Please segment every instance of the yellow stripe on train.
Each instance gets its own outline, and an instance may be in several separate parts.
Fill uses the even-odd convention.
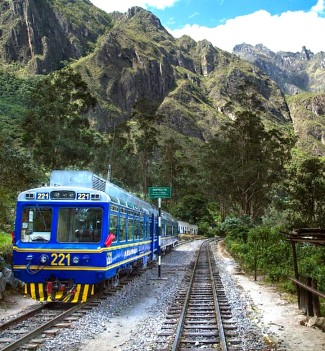
[[[42,302],[70,302],[68,303],[87,302],[88,297],[94,294],[94,284],[77,284],[75,288],[73,293],[65,293],[64,291],[54,292],[52,294],[48,294],[46,290],[46,285],[41,283],[26,283],[24,286],[24,294],[30,295],[33,299]]]

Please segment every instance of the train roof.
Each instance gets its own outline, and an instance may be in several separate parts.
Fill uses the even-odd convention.
[[[56,187],[59,186],[79,186],[87,188],[92,189],[98,190],[108,194],[112,202],[118,203],[127,207],[138,210],[142,210],[156,213],[157,210],[154,206],[147,202],[121,188],[111,182],[100,177],[96,175],[90,171],[72,170],[55,170],[51,172],[50,181],[50,186]]]
[[[45,194],[49,194],[53,191],[73,191],[76,193],[89,193],[92,200],[99,200],[92,194],[100,192],[102,193],[101,200],[121,205],[125,207],[139,211],[158,215],[158,209],[153,205],[145,201],[110,182],[96,175],[90,171],[57,170],[51,171],[50,180],[50,185],[27,190],[20,193],[18,197],[18,201],[36,200],[38,195]],[[167,212],[162,212],[162,217],[177,222],[177,220]],[[75,201],[74,197],[71,201]],[[69,200],[67,197],[65,200]]]

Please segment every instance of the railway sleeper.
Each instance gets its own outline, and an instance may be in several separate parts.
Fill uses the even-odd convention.
[[[193,301],[211,301],[211,294],[207,295],[209,294],[203,296],[201,295],[202,296],[198,295],[194,295],[194,297],[192,294],[191,299]]]
[[[208,317],[215,316],[215,311],[210,311],[212,312],[206,311],[199,311],[197,312],[193,311],[189,311],[188,315],[187,313],[187,318],[203,318]]]
[[[172,331],[164,331],[159,333],[158,335],[159,337],[166,336],[170,336],[174,335],[174,330],[170,330]]]
[[[36,344],[41,345],[45,343],[46,339],[44,338],[40,339],[34,339],[30,340],[31,345],[32,344]]]
[[[222,313],[221,315],[221,319],[222,321],[226,320],[224,321],[231,320],[232,319],[232,315],[230,314],[225,315],[225,317]]]
[[[238,335],[237,331],[231,330],[224,330],[226,337],[237,337]]]
[[[213,303],[209,303],[209,304],[202,305],[194,304],[189,304],[188,312],[189,311],[214,311],[214,305]]]
[[[48,336],[56,336],[56,335],[59,331],[59,329],[57,328],[51,328],[53,329],[44,330],[43,333],[44,334]]]
[[[0,344],[2,344],[11,343],[15,341],[15,339],[6,337],[7,338],[1,338],[0,340]]]
[[[25,345],[21,346],[21,349],[24,350],[36,351],[39,346],[39,344],[30,343],[30,344]]]
[[[209,318],[211,319],[200,320],[199,322],[192,320],[190,320],[186,321],[186,324],[193,324],[197,325],[195,324],[206,325],[212,325],[216,324],[216,319],[214,318]]]
[[[207,331],[203,332],[204,331],[196,332],[190,332],[185,329],[184,332],[184,337],[190,337],[188,336],[199,337],[217,337],[219,335],[216,331],[212,331],[208,332]],[[199,339],[198,341],[200,341]]]
[[[220,312],[222,313],[226,313],[226,314],[231,312],[231,308],[228,306],[219,306],[220,308]]]
[[[177,323],[177,320],[176,320],[173,322],[163,323],[165,324],[161,326],[161,329],[169,329],[174,328]]]
[[[226,330],[237,330],[237,326],[235,324],[231,324],[223,323],[223,329]]]
[[[172,313],[179,312],[182,310],[182,306],[178,306],[176,307],[170,307],[168,310],[168,312],[172,314]]]
[[[26,334],[30,331],[27,329],[14,329],[16,330],[11,330],[7,331],[7,333],[12,334],[17,334],[15,335],[22,334]]]
[[[221,341],[219,340],[221,339],[212,337],[210,338],[204,338],[196,339],[198,338],[193,339],[184,337],[182,337],[180,343],[183,344],[194,344],[197,346],[200,344],[217,344]]]
[[[56,327],[61,328],[71,328],[71,323],[60,323],[56,324]]]
[[[195,329],[210,329],[208,330],[215,328],[217,328],[217,324],[216,323],[214,324],[204,325],[198,324],[200,325],[192,325],[194,326],[185,325],[184,329],[186,330]]]

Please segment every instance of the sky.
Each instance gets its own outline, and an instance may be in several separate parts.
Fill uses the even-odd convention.
[[[109,13],[114,11],[125,12],[132,6],[139,6],[151,12],[159,18],[163,26],[177,39],[185,34],[197,41],[206,39],[219,48],[231,52],[236,44],[244,43],[253,45],[263,44],[271,50],[275,52],[281,51],[300,52],[303,46],[315,53],[325,50],[325,41],[323,35],[325,36],[325,0],[121,0],[117,1],[111,0],[89,0],[96,6]]]

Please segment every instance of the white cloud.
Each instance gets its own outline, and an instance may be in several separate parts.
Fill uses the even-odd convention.
[[[325,7],[325,0],[318,0],[317,4],[316,5],[312,7],[311,11],[313,11],[321,15],[324,15],[325,11],[324,13]]]
[[[174,30],[167,29],[173,36],[178,37],[184,34],[191,36],[195,40],[207,39],[215,46],[230,52],[236,44],[246,43],[253,45],[261,43],[273,51],[290,51],[294,52],[301,51],[302,45],[316,53],[320,51],[325,51],[325,42],[321,40],[321,36],[325,31],[325,18],[320,17],[319,14],[324,8],[324,0],[319,0],[317,5],[311,11],[305,12],[301,11],[289,12],[285,12],[280,15],[272,15],[266,11],[262,10],[251,14],[234,18],[226,21],[225,24],[212,28],[196,25],[187,25],[180,29]]]
[[[173,6],[178,0],[120,0],[115,2],[114,0],[90,0],[94,5],[109,13],[114,11],[118,11],[124,13],[130,8],[134,6],[139,6],[143,8],[147,8],[149,6],[159,9],[163,10],[167,7]]]
[[[274,51],[290,51],[294,52],[301,51],[302,45],[316,53],[320,51],[325,51],[325,43],[321,38],[325,30],[325,0],[318,0],[316,5],[306,12],[301,11],[285,12],[279,15],[272,15],[265,10],[261,10],[248,15],[242,16],[227,20],[223,24],[213,28],[197,25],[185,25],[184,27],[174,30],[166,28],[174,37],[179,37],[185,34],[190,36],[195,40],[201,40],[206,39],[211,42],[217,47],[230,52],[236,44],[246,43],[251,45],[262,44]],[[125,12],[133,6],[139,6],[145,8],[149,6],[159,9],[163,9],[167,7],[172,7],[178,0],[124,0],[116,1],[108,0],[90,0],[93,4],[109,13],[115,11]],[[177,21],[173,18],[174,23]]]

